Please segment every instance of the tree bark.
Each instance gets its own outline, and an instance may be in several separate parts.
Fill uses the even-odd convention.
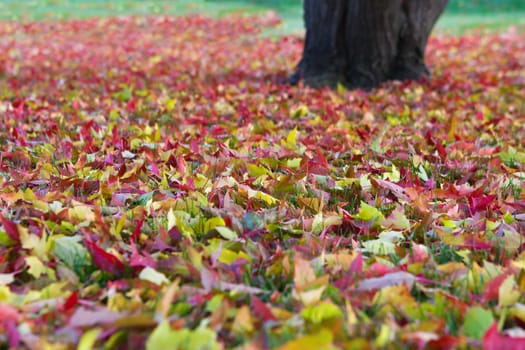
[[[306,33],[303,55],[296,72],[289,80],[293,85],[303,79],[306,85],[314,87],[335,87],[341,83],[348,88],[372,88],[389,79],[420,79],[429,75],[424,59],[424,55],[429,36],[434,26],[449,0],[304,0],[304,17]]]

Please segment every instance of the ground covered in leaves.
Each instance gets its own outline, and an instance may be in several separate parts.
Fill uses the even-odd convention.
[[[421,84],[390,83],[373,92],[323,91],[280,85],[279,81],[292,71],[301,54],[302,42],[297,37],[260,38],[258,32],[279,22],[273,15],[235,18],[213,20],[199,16],[103,19],[33,23],[0,22],[0,348],[15,347],[42,349],[90,348],[215,349],[242,347],[247,349],[426,348],[525,348],[525,258],[523,235],[525,224],[525,35],[511,30],[505,33],[457,37],[435,36],[430,43],[429,58],[434,80]]]

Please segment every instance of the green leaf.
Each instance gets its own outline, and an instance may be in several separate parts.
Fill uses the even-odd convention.
[[[52,254],[64,263],[68,267],[74,270],[76,267],[84,265],[89,265],[88,253],[85,247],[79,243],[83,239],[79,236],[75,236],[71,237],[67,236],[56,238],[53,241],[54,243],[52,251]]]
[[[504,163],[512,165],[512,163],[516,162],[521,163],[525,163],[525,153],[517,151],[514,147],[509,147],[508,152],[501,152],[497,154]]]
[[[153,197],[154,192],[149,192],[139,196],[135,199],[134,204],[137,206],[146,206],[147,204]]]
[[[369,252],[373,254],[374,255],[388,255],[395,254],[396,252],[395,248],[395,244],[391,242],[385,240],[377,239],[378,240],[373,240],[367,241],[362,243],[364,248]]]
[[[362,201],[361,204],[359,211],[354,217],[356,219],[373,223],[384,219],[383,215],[377,208],[373,207]]]
[[[211,230],[217,227],[218,226],[225,226],[225,220],[220,217],[214,217],[209,219],[208,219],[205,224],[204,231],[206,233]]]
[[[251,211],[247,211],[244,215],[242,219],[242,224],[245,229],[249,230],[253,230],[263,228],[265,224],[264,223],[263,219],[261,218],[255,213]]]
[[[385,172],[383,175],[383,180],[389,180],[395,183],[399,182],[401,177],[400,171],[398,169],[394,164],[392,164],[390,172]]]
[[[476,306],[468,309],[465,315],[465,321],[463,327],[464,332],[466,336],[480,341],[487,330],[494,322],[494,318],[491,311],[483,309],[482,307]]]
[[[238,236],[236,232],[232,230],[227,227],[223,226],[219,226],[215,227],[215,229],[221,236],[227,240],[233,240],[238,238]]]
[[[173,227],[177,227],[182,234],[187,238],[192,239],[195,233],[191,226],[189,224],[191,217],[189,213],[182,211],[178,210],[174,211],[170,209],[167,216],[168,222],[168,230],[172,229]]]
[[[150,336],[146,344],[146,350],[155,350],[159,349],[166,350],[219,350],[220,346],[217,342],[217,335],[211,330],[206,328],[202,328],[192,331],[186,328],[179,330],[173,330],[170,326],[168,321],[164,321],[159,324]]]
[[[0,246],[8,247],[16,244],[16,242],[15,242],[11,239],[10,238],[5,231],[1,230],[0,231]]]
[[[309,321],[315,324],[320,324],[326,320],[343,317],[343,312],[335,305],[331,303],[327,302],[323,302],[317,305],[310,306],[302,310],[301,315],[304,319]]]
[[[282,350],[316,350],[320,349],[327,350],[333,350],[337,349],[333,344],[333,334],[327,330],[323,330],[316,334],[308,335],[303,336],[289,342],[283,346],[277,349]]]
[[[306,116],[309,112],[309,110],[307,106],[303,104],[292,110],[291,117],[294,118],[300,118]]]
[[[286,162],[286,166],[294,170],[298,169],[299,168],[301,164],[302,158],[294,158],[292,159],[288,159]]]
[[[429,177],[425,168],[424,168],[423,164],[420,164],[418,168],[417,173],[418,176],[422,181],[427,182],[429,179]]]
[[[317,214],[314,217],[312,225],[312,232],[316,234],[320,234],[322,231],[324,227],[323,217],[323,213],[321,212]]]
[[[248,163],[246,166],[247,166],[248,174],[253,177],[259,177],[265,175],[266,175],[270,172],[267,169],[261,166],[256,166],[258,165]]]

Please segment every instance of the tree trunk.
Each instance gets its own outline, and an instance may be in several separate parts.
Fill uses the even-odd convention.
[[[306,29],[306,35],[303,56],[295,74],[289,79],[293,85],[303,78],[306,85],[314,87],[336,87],[339,83],[349,88],[372,88],[389,79],[420,79],[429,75],[424,59],[424,55],[429,36],[434,26],[449,0],[304,0],[304,18]]]

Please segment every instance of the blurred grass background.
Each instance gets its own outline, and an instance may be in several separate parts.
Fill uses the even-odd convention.
[[[276,29],[270,31],[268,35],[277,35],[302,31],[303,26],[302,17],[302,0],[148,0],[0,0],[0,20],[36,20],[82,18],[134,14],[142,15],[147,14],[165,14],[182,15],[190,13],[201,13],[214,16],[219,16],[238,11],[253,13],[275,9],[283,20],[283,25]],[[476,28],[492,30],[502,29],[514,24],[525,28],[525,0],[452,0],[438,24],[438,29],[455,33],[462,33],[468,30]]]

